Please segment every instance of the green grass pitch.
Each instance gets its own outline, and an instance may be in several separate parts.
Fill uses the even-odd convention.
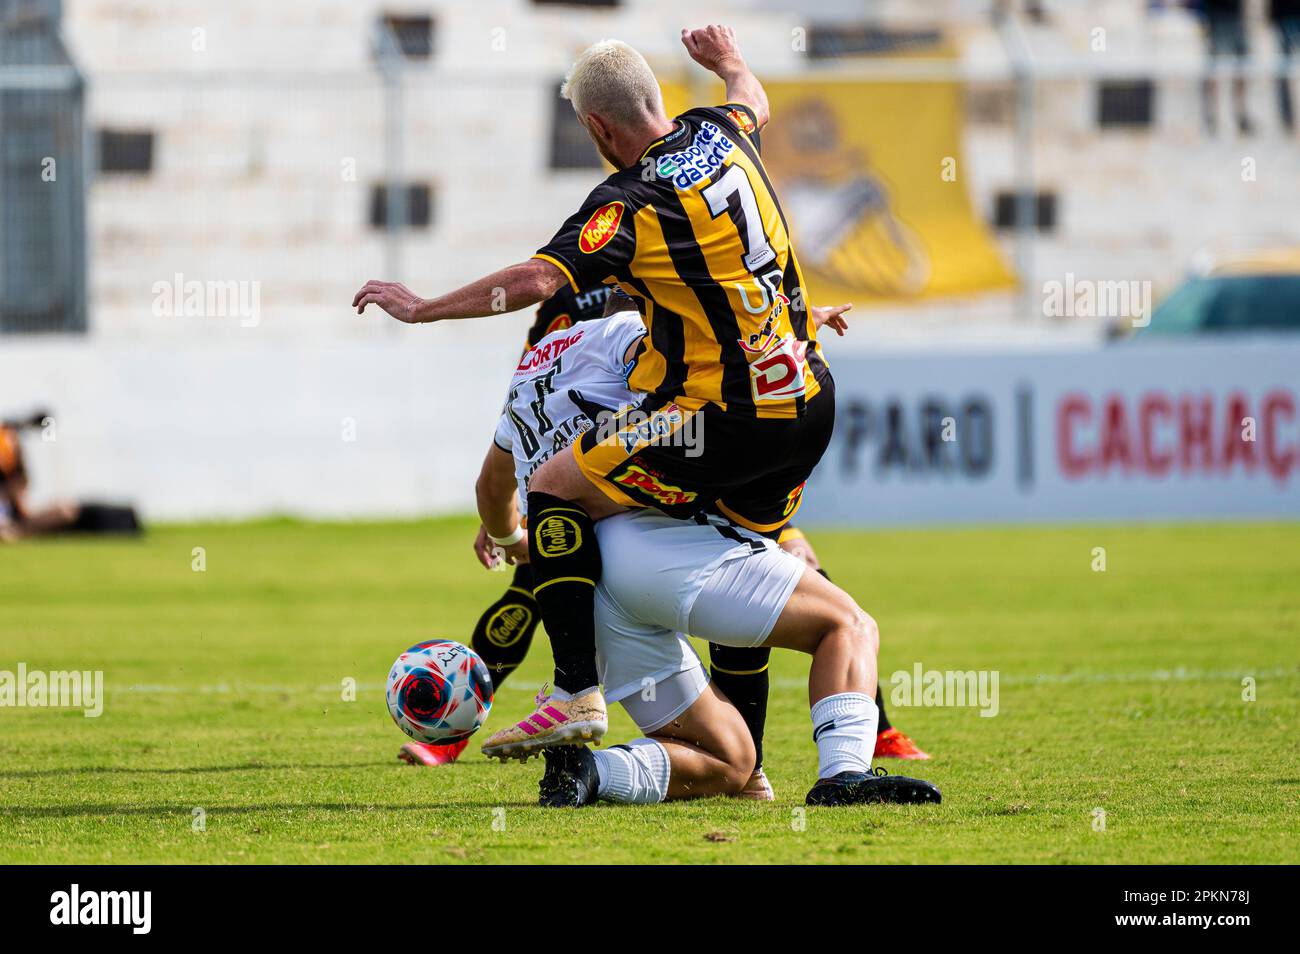
[[[99,719],[66,710],[0,707],[0,861],[10,863],[327,862],[864,863],[987,862],[991,863],[1300,862],[1300,524],[810,533],[829,571],[881,622],[881,676],[909,668],[999,671],[1000,712],[985,719],[974,708],[892,707],[893,720],[936,757],[908,767],[944,789],[942,806],[802,810],[816,766],[804,686],[806,658],[775,653],[766,765],[778,795],[774,805],[712,800],[644,807],[600,805],[574,814],[535,807],[539,762],[501,766],[470,752],[461,764],[432,771],[396,762],[401,737],[382,704],[383,678],[399,650],[432,635],[466,639],[477,613],[509,579],[479,570],[469,551],[474,524],[459,519],[396,524],[302,524],[290,522],[160,527],[139,542],[61,541],[0,548],[0,670],[104,670],[107,703]],[[548,667],[544,641],[498,696],[489,726],[524,715]],[[610,741],[628,738],[632,725],[615,706]],[[195,547],[204,547],[206,571],[192,570]],[[1093,571],[1096,547],[1105,547],[1106,571]],[[345,679],[357,681],[356,701],[342,699]]]

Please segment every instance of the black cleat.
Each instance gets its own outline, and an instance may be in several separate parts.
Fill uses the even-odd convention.
[[[820,779],[806,796],[806,804],[833,806],[870,803],[914,804],[921,803],[940,803],[941,791],[930,782],[903,776],[889,776],[883,768],[877,768],[867,773],[842,772],[829,779]]]
[[[597,800],[597,791],[599,778],[594,755],[585,745],[566,745],[543,749],[541,753],[546,763],[545,773],[539,784],[539,806],[556,808],[579,807],[593,803]]]

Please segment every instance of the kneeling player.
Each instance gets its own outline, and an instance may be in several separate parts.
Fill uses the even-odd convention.
[[[632,699],[633,715],[644,729],[657,733],[653,743],[594,754],[578,745],[549,758],[544,804],[580,804],[597,795],[602,764],[609,798],[640,798],[622,784],[648,767],[659,784],[646,790],[646,801],[667,797],[675,768],[681,793],[742,788],[754,768],[752,744],[735,748],[733,732],[720,731],[710,762],[696,733],[682,740],[674,723],[700,701],[706,683],[699,660],[681,633],[690,632],[725,646],[790,648],[814,655],[809,685],[822,768],[819,784],[808,797],[815,804],[866,801],[935,801],[939,794],[929,783],[897,778],[886,781],[869,773],[876,726],[874,625],[848,596],[767,539],[701,516],[691,523],[648,510],[612,516],[595,531],[611,547],[595,621],[607,644],[601,680],[610,698],[626,700],[650,688],[650,699]],[[646,329],[634,312],[548,336],[520,361],[493,444],[486,454],[478,487],[479,512],[487,532],[499,546],[509,547],[521,539],[518,501],[527,499],[528,480],[541,464],[591,427],[606,425],[601,410],[627,406],[626,367]],[[519,741],[499,745],[492,755],[523,758],[549,746],[532,744],[534,734],[580,742],[604,734],[604,711],[599,712],[600,727],[542,699],[537,711],[517,725]],[[577,527],[560,528],[542,544],[571,547]],[[654,423],[625,421],[631,440]],[[653,714],[635,712],[639,700],[656,702]],[[710,693],[704,707],[721,697]]]

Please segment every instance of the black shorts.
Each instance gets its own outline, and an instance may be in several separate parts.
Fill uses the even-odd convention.
[[[726,412],[712,402],[657,398],[589,431],[571,445],[582,473],[613,501],[627,508],[653,507],[671,516],[686,518],[713,508],[742,526],[763,534],[776,531],[789,522],[799,507],[805,483],[828,447],[835,422],[834,382],[828,371],[820,381],[821,388],[797,418],[757,418]]]

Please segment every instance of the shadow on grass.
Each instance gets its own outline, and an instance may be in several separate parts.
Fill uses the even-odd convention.
[[[14,779],[108,774],[149,775],[193,775],[298,769],[303,770],[325,770],[337,772],[359,769],[390,768],[410,768],[395,758],[390,761],[358,763],[311,764],[307,763],[275,763],[253,762],[235,765],[215,766],[160,767],[104,766],[66,767],[51,769],[16,770],[0,771],[0,779]],[[493,762],[485,761],[458,762],[451,771],[494,767]]]
[[[459,809],[540,808],[535,802],[501,801],[474,802],[458,800],[446,803],[401,804],[347,803],[267,803],[232,806],[203,806],[208,818],[249,815],[264,813],[321,811],[334,812],[421,812],[452,808]],[[191,817],[194,805],[162,805],[79,804],[75,805],[0,806],[0,818],[61,818],[118,816],[122,817],[179,816]]]

